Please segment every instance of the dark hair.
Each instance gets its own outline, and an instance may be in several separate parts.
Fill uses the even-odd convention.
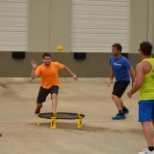
[[[140,49],[138,50],[142,51],[143,54],[149,56],[152,54],[152,50],[153,48],[151,43],[149,42],[142,42],[140,45]]]
[[[122,51],[122,47],[121,44],[117,43],[116,43],[111,46],[117,48],[117,50],[121,52]]]
[[[43,53],[42,58],[44,59],[46,56],[51,58],[51,54],[49,53]]]

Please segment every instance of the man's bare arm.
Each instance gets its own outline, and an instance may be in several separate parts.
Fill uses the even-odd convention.
[[[110,81],[109,79],[108,84],[109,88],[110,86],[113,82],[114,72],[111,66],[110,68]]]
[[[112,68],[110,66],[110,80],[113,80],[114,74],[114,72]]]
[[[139,63],[136,67],[136,78],[135,83],[131,90],[127,93],[128,97],[132,97],[130,96],[135,93],[141,88],[144,81],[144,77],[145,73],[144,72],[144,68],[142,63]]]
[[[64,70],[73,77],[74,80],[77,80],[78,79],[76,75],[66,66],[64,66]]]
[[[132,66],[129,70],[130,76],[131,74],[132,82],[132,86],[135,82],[135,72]]]
[[[36,60],[32,60],[31,62],[32,68],[31,75],[31,79],[35,79],[37,77],[35,73],[35,70],[38,64],[36,64],[38,63],[34,61]]]

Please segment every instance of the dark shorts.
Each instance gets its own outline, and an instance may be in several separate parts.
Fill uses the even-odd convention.
[[[58,86],[54,86],[48,89],[46,89],[41,86],[39,90],[37,99],[37,103],[41,103],[45,102],[46,98],[50,92],[51,95],[55,93],[56,94],[58,94],[59,90],[59,87]]]
[[[115,82],[115,83],[112,94],[117,96],[117,97],[121,98],[126,89],[130,82],[128,81],[119,81]]]

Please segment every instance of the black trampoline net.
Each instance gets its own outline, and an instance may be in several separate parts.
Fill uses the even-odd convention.
[[[56,117],[56,119],[79,119],[79,115],[78,117],[79,114],[83,119],[85,116],[84,114],[73,113],[65,112],[57,112]],[[51,119],[52,116],[53,118],[53,113],[51,112],[47,113],[40,113],[38,116],[41,118]]]

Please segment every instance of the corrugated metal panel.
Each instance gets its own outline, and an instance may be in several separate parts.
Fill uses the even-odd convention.
[[[0,0],[0,50],[3,51],[25,51],[27,50],[28,42],[28,0]]]
[[[129,36],[130,24],[129,26],[130,18],[130,0],[72,0],[72,21],[71,25],[72,35],[72,52],[110,52],[111,50],[111,46],[113,43],[117,43],[117,42],[122,44],[124,49],[123,51],[125,52],[129,52]]]

